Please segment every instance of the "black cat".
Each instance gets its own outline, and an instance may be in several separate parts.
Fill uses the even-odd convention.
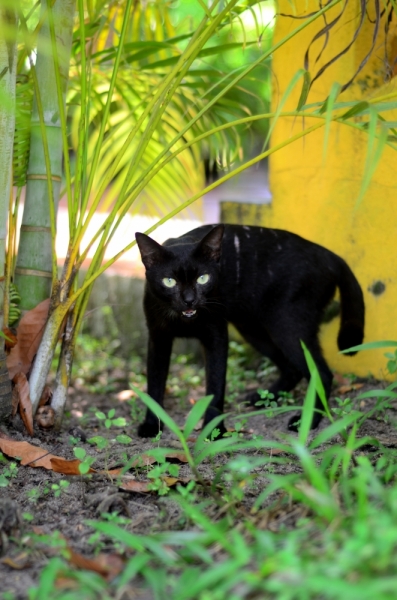
[[[147,364],[148,394],[162,406],[173,339],[177,337],[193,337],[199,339],[205,351],[206,391],[213,399],[205,415],[205,424],[223,412],[228,346],[228,322],[232,323],[251,345],[274,362],[280,371],[280,377],[268,390],[276,396],[282,391],[291,391],[301,379],[310,377],[299,340],[304,341],[317,365],[328,398],[333,376],[322,355],[318,339],[318,330],[324,309],[339,286],[341,299],[341,323],[338,338],[338,349],[346,349],[362,342],[364,329],[364,305],[362,291],[354,275],[344,260],[332,252],[295,234],[281,230],[250,226],[230,225],[201,226],[178,238],[167,240],[162,246],[144,234],[136,232],[136,238],[146,270],[146,285],[144,297],[144,307],[149,333],[149,343]],[[140,437],[154,437],[161,427],[157,417],[149,410],[138,430]],[[316,428],[322,417],[316,411],[312,426]],[[260,397],[253,391],[248,399],[254,403]],[[296,429],[296,417],[290,421],[290,429]],[[321,409],[321,402],[317,399],[316,408]]]

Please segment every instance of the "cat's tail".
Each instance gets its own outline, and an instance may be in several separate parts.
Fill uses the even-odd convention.
[[[364,336],[365,308],[362,290],[356,278],[351,270],[344,260],[340,258],[340,270],[338,286],[340,290],[341,302],[341,322],[337,341],[339,350],[346,350],[362,343]],[[346,353],[352,355],[356,354],[356,351]]]

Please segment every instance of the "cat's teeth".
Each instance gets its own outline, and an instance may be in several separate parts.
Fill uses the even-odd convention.
[[[196,314],[196,310],[189,310],[185,311],[182,311],[182,314],[187,317],[191,317],[195,315]]]

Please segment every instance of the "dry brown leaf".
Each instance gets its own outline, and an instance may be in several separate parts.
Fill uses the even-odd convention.
[[[3,557],[0,561],[2,563],[15,570],[22,570],[30,566],[31,562],[31,556],[26,552],[22,552],[13,558],[9,557]]]
[[[131,467],[142,466],[149,466],[157,462],[157,458],[146,454],[140,456],[132,463]],[[180,452],[170,452],[165,455],[165,458],[172,461],[174,460],[180,462],[185,463],[189,462],[185,454]]]
[[[39,403],[38,407],[44,406],[50,403],[50,401],[53,395],[53,392],[49,385],[45,385]]]
[[[342,375],[339,373],[334,373],[333,376],[335,382],[339,385],[345,385],[350,383],[351,379]]]
[[[16,395],[17,393],[19,400],[18,405],[20,414],[23,422],[30,436],[33,436],[33,419],[32,406],[30,398],[29,389],[29,384],[25,374],[20,372],[14,376],[13,381],[15,385],[13,392],[14,397],[14,389]]]
[[[354,391],[359,389],[363,387],[365,385],[362,383],[351,383],[349,384],[343,385],[338,388],[337,392],[341,394],[345,394],[351,391]]]
[[[60,473],[66,475],[80,475],[79,466],[81,463],[81,461],[77,459],[68,460],[58,457],[54,456],[50,458],[51,467],[54,472]],[[88,472],[93,473],[97,472],[94,469],[90,468]]]
[[[6,337],[5,338],[5,349],[6,353],[9,353],[12,348],[17,344],[17,337],[15,333],[15,329],[14,331],[7,327],[3,327],[3,332]]]
[[[149,488],[153,484],[153,480],[140,481],[122,478],[120,482],[118,482],[118,486],[122,489],[126,491],[140,493],[153,493],[156,491]],[[188,478],[181,478],[165,476],[160,479],[165,482],[168,487],[172,487],[179,483],[185,485],[192,480]]]
[[[40,406],[39,407],[35,416],[35,420],[38,426],[43,429],[50,429],[54,427],[55,421],[55,413],[54,409],[50,406]]]
[[[144,481],[138,481],[134,479],[124,479],[119,482],[119,487],[124,490],[127,491],[139,493],[150,493],[149,485],[154,482],[148,480]]]
[[[73,579],[69,577],[62,576],[58,576],[56,579],[55,584],[55,588],[61,590],[76,590],[74,589],[80,588],[81,584],[75,579]]]
[[[20,400],[18,391],[14,386],[12,389],[12,407],[11,414],[14,418],[18,410],[19,404],[19,400]]]
[[[68,558],[69,562],[78,568],[92,571],[97,573],[108,580],[113,579],[116,575],[120,573],[124,566],[123,560],[115,555],[108,555],[104,554],[96,559],[89,559],[74,551],[69,546],[68,551]],[[113,561],[109,561],[111,556],[113,556]],[[118,559],[116,564],[116,558]]]
[[[58,457],[49,452],[44,449],[24,441],[16,441],[0,432],[0,451],[9,457],[21,459],[20,463],[22,466],[41,467],[45,468],[49,470],[53,470],[52,461],[54,459],[65,460],[60,457]]]
[[[116,554],[112,554],[100,553],[96,558],[96,562],[100,565],[107,569],[107,573],[106,577],[107,581],[111,581],[115,577],[124,569],[125,563],[121,557]]]
[[[27,374],[30,370],[33,359],[36,353],[42,337],[47,319],[50,302],[50,299],[46,299],[33,309],[25,313],[20,322],[17,329],[17,344],[12,348],[10,353],[7,357],[7,367],[9,371],[10,379],[13,379],[16,374],[20,372]]]

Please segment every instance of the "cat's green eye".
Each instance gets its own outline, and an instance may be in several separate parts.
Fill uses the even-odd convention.
[[[197,283],[201,284],[205,284],[209,281],[210,277],[209,274],[203,274],[197,278]]]
[[[169,288],[171,288],[175,286],[176,284],[176,280],[172,278],[168,277],[169,278],[163,278],[162,281],[165,286]]]

